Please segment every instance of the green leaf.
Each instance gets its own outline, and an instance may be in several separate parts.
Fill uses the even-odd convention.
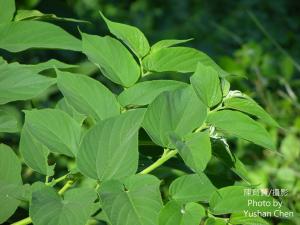
[[[197,97],[190,86],[186,88],[180,89],[162,93],[149,105],[143,123],[143,127],[154,142],[159,145],[164,147],[168,147],[170,143],[169,135],[174,132],[181,137],[182,137],[193,131],[196,127],[197,128],[202,125],[206,117],[207,109],[203,104]]]
[[[213,214],[218,215],[232,213],[244,213],[245,216],[252,215],[248,213],[260,211],[261,212],[270,213],[269,217],[274,216],[274,212],[277,210],[281,210],[283,212],[288,212],[289,210],[284,206],[280,207],[273,204],[278,204],[279,202],[270,196],[264,195],[248,195],[246,190],[253,190],[249,188],[241,186],[228,186],[217,190],[211,197],[209,203],[210,210]]]
[[[225,219],[219,218],[209,218],[205,221],[204,225],[227,225],[227,223]]]
[[[235,136],[249,141],[268,149],[274,150],[276,149],[275,145],[272,140],[272,138],[262,125],[241,112],[228,110],[223,110],[215,112],[209,114],[207,119],[207,123],[215,127],[226,134]]]
[[[35,138],[43,144],[48,147],[51,152],[62,154],[69,156],[75,156],[77,152],[81,134],[81,128],[79,124],[66,113],[60,110],[56,109],[43,109],[39,110],[25,111],[25,124],[28,130],[33,136]]]
[[[10,133],[14,133],[19,132],[20,129],[19,128],[18,121],[16,117],[1,109],[0,110],[0,134],[1,132]]]
[[[49,166],[48,163],[48,156],[50,152],[48,148],[34,137],[30,132],[25,122],[25,125],[23,126],[20,139],[19,150],[26,164],[27,165],[34,170],[42,174],[49,176],[53,176],[54,174],[54,169],[55,165]]]
[[[44,92],[48,88],[56,82],[56,79],[47,77],[33,73],[32,71],[22,68],[15,64],[2,64],[0,67],[0,104],[5,104],[12,101],[23,100],[27,100],[37,96]]]
[[[244,225],[254,225],[252,224],[259,225],[269,225],[271,224],[262,218],[260,217],[249,217],[245,216],[245,213],[234,213],[232,214],[231,214],[229,222],[232,224],[237,225],[241,224]]]
[[[187,84],[182,82],[171,80],[152,80],[154,81],[150,81],[140,82],[129,88],[124,90],[118,97],[118,100],[122,106],[140,106],[149,104],[160,94],[165,91],[171,91],[177,89],[182,88],[187,86]]]
[[[187,202],[197,202],[199,201],[204,202],[208,202],[212,194],[215,192],[216,188],[204,173],[199,173],[197,174],[191,174],[182,176],[174,180],[171,184],[169,190],[169,192],[173,199],[177,201],[186,203]]]
[[[77,157],[78,168],[85,176],[102,181],[112,179],[117,179],[126,177],[135,174],[138,166],[138,131],[143,119],[145,111],[144,109],[138,109],[136,110],[129,111],[118,116],[107,119],[99,122],[87,132],[82,141]]]
[[[126,179],[123,183],[119,181],[113,180],[105,182],[100,186],[100,198],[103,209],[107,215],[112,225],[151,225],[158,224],[159,213],[162,207],[162,202],[159,189],[160,181],[155,177],[151,175],[135,175]]]
[[[33,192],[29,212],[33,222],[36,225],[47,225],[51,224],[60,225],[85,225],[90,216],[93,211],[94,207],[94,201],[96,198],[96,194],[93,189],[83,188],[78,188],[70,190],[64,194],[63,200],[52,187],[45,187],[41,189]]]
[[[80,113],[76,110],[75,111],[74,107],[69,104],[65,98],[61,98],[57,103],[56,108],[61,110],[67,113],[68,114],[76,121],[80,124],[82,125],[84,121],[86,118],[86,116]]]
[[[41,63],[33,64],[25,64],[11,63],[13,64],[17,64],[19,68],[27,69],[33,72],[34,73],[39,73],[45,70],[57,68],[58,69],[66,69],[78,67],[77,65],[73,65],[64,63],[54,59],[50,59],[50,60]]]
[[[140,69],[138,65],[133,57],[129,51],[117,40],[108,36],[103,37],[95,35],[91,35],[82,33],[82,49],[84,54],[86,54],[90,61],[96,64],[100,69],[104,76],[116,83],[127,87],[132,85],[139,79],[140,73]]]
[[[0,0],[0,23],[3,23],[10,22],[13,18],[15,11],[15,0]]]
[[[192,86],[194,89],[197,95],[204,104],[211,108],[212,107],[218,104],[222,99],[222,94],[220,82],[218,74],[218,72],[214,69],[213,68],[199,63],[197,66],[196,70],[192,77],[190,79]]]
[[[179,203],[173,200],[173,201],[168,202],[161,211],[159,217],[159,225],[199,225],[201,221],[202,218],[206,216],[205,210],[203,206],[199,204],[191,202],[192,203],[187,203],[186,205],[182,205]]]
[[[205,169],[208,162],[210,161],[211,157],[211,148],[210,137],[208,131],[204,131],[206,132],[198,132],[190,134],[185,137],[183,141],[182,141],[180,137],[175,136],[177,135],[171,135],[170,139],[172,143],[176,148],[183,159],[186,165],[190,167],[193,171],[197,172],[201,172]]]
[[[148,42],[144,34],[136,27],[125,24],[115,22],[111,21],[104,16],[102,12],[100,12],[101,15],[108,27],[111,33],[124,42],[134,53],[138,58],[142,58],[144,56],[150,51],[150,47]]]
[[[59,90],[62,92],[68,103],[74,107],[78,112],[88,116],[90,116],[96,120],[102,120],[120,114],[120,107],[118,103],[114,94],[102,84],[98,81],[94,79],[84,75],[79,74],[75,74],[68,72],[64,72],[57,70],[57,82]]]
[[[38,10],[17,10],[17,12],[14,18],[14,21],[29,20],[45,20],[52,21],[50,20],[63,21],[70,22],[83,23],[87,23],[87,21],[79,20],[71,18],[66,18],[58,17],[54,14],[45,14],[41,12]]]
[[[11,52],[18,52],[26,50],[32,48],[60,49],[70,50],[75,51],[81,51],[81,45],[79,40],[68,33],[61,28],[55,25],[49,23],[38,21],[20,21],[14,22],[0,24],[0,49],[4,49]]]
[[[147,71],[156,72],[166,72],[170,71],[174,72],[187,73],[195,72],[198,62],[206,66],[210,66],[217,70],[220,76],[225,76],[228,74],[223,70],[208,56],[204,53],[195,49],[186,47],[170,47],[168,48],[163,48],[150,54],[143,59],[143,63],[144,67]]]
[[[14,197],[15,193],[19,191],[19,189],[22,185],[21,170],[21,164],[18,158],[15,154],[13,150],[8,146],[0,143],[0,213],[0,224],[4,223],[15,211],[19,205],[20,201]]]
[[[151,47],[151,53],[152,53],[159,50],[163,48],[167,48],[175,45],[188,42],[194,39],[192,38],[188,39],[184,39],[180,40],[176,39],[172,39],[162,40],[157,42],[153,45]]]
[[[238,110],[255,116],[263,121],[269,125],[277,127],[279,127],[278,123],[260,106],[252,99],[249,97],[245,95],[243,95],[244,98],[237,97],[227,98],[224,101],[224,106],[227,108]]]

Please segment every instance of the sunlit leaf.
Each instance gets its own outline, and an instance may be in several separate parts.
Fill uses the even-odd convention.
[[[101,185],[99,192],[102,206],[110,221],[111,225],[151,225],[158,224],[159,213],[162,207],[162,202],[159,189],[160,181],[155,177],[151,175],[135,175],[128,178],[123,182],[113,180],[105,182]]]
[[[1,224],[7,220],[15,211],[20,203],[20,201],[14,197],[16,192],[18,192],[22,184],[21,171],[21,164],[19,160],[12,149],[8,146],[0,143],[0,213],[0,222]]]
[[[103,15],[104,14],[100,12],[101,15],[108,27],[111,33],[124,42],[139,58],[141,58],[147,54],[149,52],[150,48],[149,44],[144,34],[136,27],[130,25],[114,22],[110,20]]]
[[[267,132],[263,126],[246,115],[240,112],[228,110],[221,110],[223,111],[214,112],[209,114],[207,119],[207,123],[215,127],[219,130],[229,135],[232,135],[252,142],[268,149],[275,150],[276,148],[269,133]]]
[[[91,35],[82,33],[82,50],[84,54],[86,54],[90,61],[96,64],[100,69],[103,74],[109,79],[116,83],[127,87],[133,85],[138,79],[140,75],[140,69],[138,65],[133,57],[129,51],[117,40],[108,36],[103,37],[95,35]]]
[[[29,212],[31,217],[34,224],[39,225],[47,225],[51,224],[62,225],[85,225],[90,216],[93,211],[94,205],[94,201],[96,198],[96,194],[93,189],[83,188],[72,189],[64,194],[64,198],[61,198],[58,194],[53,188],[49,187],[45,187],[41,189],[33,192]]]
[[[0,49],[4,49],[11,52],[18,52],[33,48],[59,49],[69,50],[76,51],[81,51],[81,44],[79,40],[68,33],[61,28],[55,25],[49,23],[38,21],[20,21],[14,22],[4,23],[0,24]]]
[[[180,89],[167,92],[164,92],[155,99],[149,106],[147,110],[143,124],[144,128],[153,141],[157,144],[166,147],[168,147],[170,143],[169,136],[171,133],[175,133],[181,137],[182,137],[193,131],[196,127],[197,128],[202,125],[206,117],[207,109],[199,99],[193,91],[191,87]]]
[[[120,114],[120,107],[113,93],[102,84],[98,81],[94,79],[84,75],[71,73],[69,72],[64,72],[57,70],[57,82],[59,90],[62,92],[68,103],[74,107],[78,112],[88,116],[90,116],[96,120],[100,120],[108,118]]]
[[[102,181],[112,179],[117,179],[126,177],[135,174],[138,166],[138,131],[143,119],[145,111],[144,109],[137,109],[122,114],[99,122],[87,132],[82,141],[77,157],[78,169],[85,175],[91,178]]]
[[[148,81],[140,82],[129,88],[124,90],[118,97],[118,100],[122,106],[140,106],[149,104],[160,94],[165,91],[171,91],[180,88],[187,87],[187,84],[182,82],[171,80],[155,80],[151,81]]]

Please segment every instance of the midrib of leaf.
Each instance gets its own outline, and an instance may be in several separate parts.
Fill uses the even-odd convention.
[[[142,219],[139,215],[137,209],[135,208],[133,200],[131,198],[129,192],[130,194],[130,189],[129,191],[125,191],[125,195],[128,199],[131,207],[136,215],[136,216],[138,219],[139,224],[142,225],[143,225],[142,220]]]

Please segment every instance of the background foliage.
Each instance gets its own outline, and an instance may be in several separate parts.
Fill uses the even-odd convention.
[[[107,29],[100,17],[98,12],[100,8],[106,16],[114,21],[131,24],[140,28],[149,39],[151,44],[165,38],[183,39],[194,38],[188,45],[195,47],[207,53],[224,69],[235,74],[244,76],[231,79],[233,89],[240,89],[256,100],[278,121],[282,128],[272,130],[273,137],[282,155],[260,150],[255,146],[241,141],[231,140],[230,144],[235,153],[248,167],[253,182],[273,188],[287,188],[290,192],[285,200],[288,206],[296,211],[300,212],[300,166],[299,162],[300,144],[300,106],[299,102],[300,82],[299,76],[300,68],[297,62],[300,62],[300,13],[300,2],[291,0],[263,1],[258,0],[228,1],[221,0],[211,1],[190,1],[175,0],[155,1],[139,0],[135,1],[93,0],[26,0],[17,2],[17,9],[37,9],[45,13],[54,13],[58,16],[75,18],[93,22],[91,23],[79,23],[80,31],[102,35],[107,34]],[[72,64],[82,63],[82,67],[73,71],[89,74],[115,89],[114,84],[103,78],[93,65],[87,62],[82,54],[65,51],[46,51],[31,50],[25,52],[12,54],[4,51],[0,52],[9,62],[34,63],[54,58]],[[11,104],[4,109],[17,114],[16,108],[36,108],[52,107],[61,96],[54,91],[30,102],[20,102]],[[223,169],[225,165],[218,163],[211,163],[207,170],[210,177],[216,178],[220,186],[233,184],[235,175]],[[1,142],[14,146],[18,146],[18,137],[14,135],[7,135],[1,134]],[[77,23],[55,22],[73,34],[78,36]],[[155,172],[159,178],[164,178],[166,182],[162,189],[174,178],[162,168]],[[23,172],[24,182],[39,179],[38,175],[26,168]],[[67,163],[73,165],[65,158],[61,158],[56,167],[57,174],[65,174],[63,165]],[[26,217],[26,211],[19,208],[14,220]],[[153,149],[152,153],[154,158],[161,154],[161,149]],[[175,74],[169,74],[176,79],[182,79]],[[287,224],[291,223],[286,221],[280,224]],[[177,163],[171,160],[170,164]]]

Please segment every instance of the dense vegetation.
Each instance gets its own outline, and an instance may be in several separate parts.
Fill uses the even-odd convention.
[[[211,224],[299,224],[299,158],[300,144],[299,95],[298,34],[292,32],[299,28],[297,4],[292,1],[278,1],[273,4],[265,2],[248,1],[224,6],[220,14],[217,6],[223,2],[201,4],[193,1],[159,2],[140,1],[115,4],[109,1],[24,1],[16,2],[9,0],[0,0],[0,127],[0,215],[0,222],[11,224],[80,224],[145,225],[152,224],[167,225],[186,224],[190,225]],[[279,196],[256,195],[257,190],[261,191],[267,188],[279,191]],[[256,211],[270,212],[272,216],[252,217]],[[282,19],[265,20],[274,12]],[[279,203],[283,203],[280,216],[276,212]],[[271,202],[271,206],[260,206],[259,202]],[[204,51],[216,59],[217,65]],[[53,11],[62,17],[54,16]]]

